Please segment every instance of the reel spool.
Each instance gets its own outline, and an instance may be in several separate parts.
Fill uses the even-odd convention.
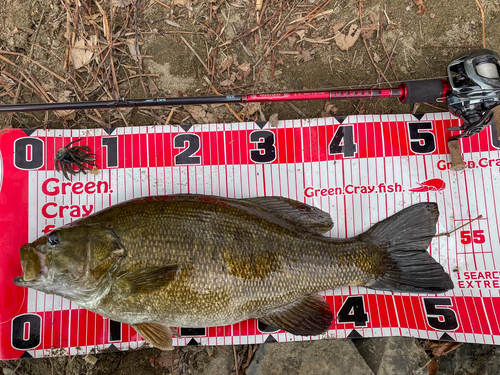
[[[459,127],[454,127],[447,130],[462,131],[462,133],[449,139],[448,144],[452,161],[452,169],[456,171],[466,169],[459,147],[458,139],[473,136],[494,123],[497,128],[498,134],[500,134],[500,114],[497,106],[500,104],[500,56],[492,50],[482,49],[461,56],[449,64],[447,69],[450,91],[446,98],[450,112],[456,116],[463,118],[463,124]]]

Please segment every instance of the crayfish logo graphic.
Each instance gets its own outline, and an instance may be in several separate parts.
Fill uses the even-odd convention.
[[[434,179],[430,179],[423,182],[417,182],[419,186],[414,188],[409,189],[409,191],[416,192],[424,192],[437,191],[441,191],[445,189],[446,185],[444,181],[440,179],[436,178]]]

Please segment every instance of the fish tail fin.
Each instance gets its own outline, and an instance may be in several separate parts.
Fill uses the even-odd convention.
[[[360,236],[364,240],[373,244],[387,252],[381,268],[386,270],[372,282],[366,285],[368,288],[402,292],[441,293],[454,288],[452,280],[439,263],[430,256],[427,250],[436,232],[436,225],[439,215],[437,203],[427,202],[413,205],[378,223]]]

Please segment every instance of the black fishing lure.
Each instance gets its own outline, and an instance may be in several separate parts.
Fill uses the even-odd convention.
[[[71,145],[84,139],[78,139],[69,143],[65,146],[57,151],[54,162],[56,171],[62,172],[65,178],[69,180],[70,178],[67,174],[75,175],[81,172],[85,174],[87,170],[92,170],[96,164],[94,163],[95,159],[95,154],[91,152],[90,148],[85,145],[79,145],[71,146]]]

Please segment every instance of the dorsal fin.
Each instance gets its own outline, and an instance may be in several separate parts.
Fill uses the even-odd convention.
[[[287,331],[295,335],[310,336],[322,334],[330,328],[333,320],[333,314],[330,307],[322,297],[316,294],[310,294],[291,304],[278,309],[264,317],[257,317],[260,321]]]
[[[321,235],[333,228],[333,222],[329,214],[317,208],[298,201],[282,197],[269,196],[271,197],[264,197],[248,198],[243,200],[258,205],[267,211],[272,212],[278,215],[283,219],[295,225],[298,225],[305,230],[312,233]]]

